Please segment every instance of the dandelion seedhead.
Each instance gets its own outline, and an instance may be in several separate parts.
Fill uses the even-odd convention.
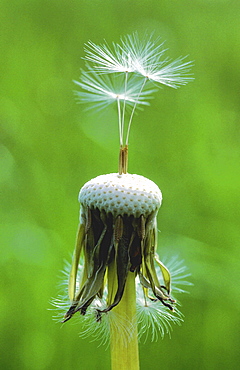
[[[82,89],[76,93],[81,103],[88,103],[98,109],[103,108],[114,102],[117,108],[120,143],[119,165],[118,172],[99,176],[87,182],[79,192],[80,218],[77,239],[68,281],[68,306],[62,322],[66,322],[78,313],[85,317],[85,333],[89,330],[96,337],[96,328],[110,328],[116,338],[120,330],[131,337],[131,327],[135,326],[135,317],[130,320],[122,314],[120,320],[116,308],[128,300],[124,307],[137,305],[137,312],[132,310],[131,316],[137,316],[139,327],[139,338],[145,333],[148,328],[152,328],[150,336],[153,340],[167,332],[170,332],[171,323],[180,323],[183,319],[173,295],[175,291],[172,282],[179,283],[179,273],[170,272],[157,255],[157,214],[162,202],[162,193],[156,184],[143,176],[129,174],[127,170],[128,164],[128,145],[130,128],[135,110],[149,104],[149,99],[158,86],[165,85],[175,88],[185,84],[193,78],[188,75],[191,64],[182,57],[172,61],[164,57],[165,50],[159,40],[154,41],[152,36],[140,40],[137,33],[123,37],[119,43],[97,45],[90,41],[85,46],[86,71],[82,71],[81,80],[75,83]],[[134,303],[131,300],[132,293],[125,296],[130,277],[136,287],[137,296]],[[62,297],[54,303],[60,308],[66,305]],[[94,328],[88,324],[93,312],[96,324]],[[179,266],[178,272],[184,273],[184,268]],[[176,292],[184,292],[181,288],[176,287]]]

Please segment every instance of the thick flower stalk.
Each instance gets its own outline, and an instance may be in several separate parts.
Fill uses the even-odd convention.
[[[183,319],[176,306],[176,301],[171,295],[171,274],[156,254],[157,246],[157,214],[162,202],[162,193],[156,184],[145,177],[128,173],[128,146],[130,129],[136,109],[149,105],[149,98],[159,85],[165,85],[175,88],[185,84],[193,78],[188,75],[191,63],[182,58],[171,61],[164,57],[165,51],[161,45],[150,36],[141,41],[136,33],[122,38],[119,44],[113,43],[110,48],[107,44],[97,45],[92,42],[86,43],[86,71],[82,71],[81,81],[76,83],[82,90],[75,92],[81,103],[91,103],[94,108],[101,109],[115,102],[117,110],[120,144],[118,172],[98,176],[85,184],[79,192],[80,212],[80,219],[75,249],[68,284],[68,293],[70,304],[62,322],[65,322],[78,312],[87,318],[90,311],[94,310],[97,325],[101,325],[109,316],[109,323],[113,369],[128,369],[135,370],[139,369],[137,340],[138,334],[137,320],[142,325],[139,329],[140,337],[147,327],[152,327],[152,337],[157,336],[156,332],[159,328],[160,335],[169,330],[171,322],[179,322]]]

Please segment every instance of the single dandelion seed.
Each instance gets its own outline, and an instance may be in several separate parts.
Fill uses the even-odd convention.
[[[132,61],[130,53],[126,53],[119,44],[112,43],[112,48],[105,44],[99,46],[94,43],[89,41],[85,46],[86,57],[82,58],[89,62],[93,63],[95,71],[99,73],[107,73],[107,74],[111,73],[122,72],[126,73],[130,72],[134,72],[135,67]]]
[[[130,129],[136,109],[149,104],[148,100],[155,91],[157,83],[175,88],[185,84],[193,78],[189,76],[190,63],[181,57],[174,61],[164,58],[165,50],[158,39],[154,41],[152,36],[140,40],[137,33],[122,38],[119,43],[97,45],[90,41],[85,46],[86,71],[82,71],[80,82],[74,81],[82,90],[75,92],[80,102],[89,104],[98,109],[104,108],[113,103],[117,106],[120,146],[118,172],[98,176],[85,184],[79,192],[80,218],[77,239],[68,281],[68,295],[69,305],[62,322],[66,322],[78,313],[85,317],[83,335],[90,332],[94,338],[98,332],[109,331],[112,363],[112,368],[137,370],[139,366],[137,339],[143,336],[152,340],[163,337],[164,333],[170,333],[172,324],[179,324],[184,319],[171,292],[184,292],[181,288],[172,289],[172,282],[181,283],[178,273],[184,273],[184,267],[177,264],[177,272],[171,274],[169,270],[156,254],[157,246],[157,214],[162,202],[162,193],[156,184],[143,176],[128,173],[128,146]],[[66,307],[66,299],[59,297],[54,303],[59,308]],[[93,316],[96,322],[94,326],[89,324]],[[102,341],[107,342],[104,335]]]

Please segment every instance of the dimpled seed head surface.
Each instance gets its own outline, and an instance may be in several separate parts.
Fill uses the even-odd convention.
[[[105,175],[101,175],[87,182],[80,191],[79,196],[79,202],[84,207],[97,208],[106,212],[111,213],[115,216],[122,214],[132,215],[137,218],[141,215],[147,216],[158,210],[161,205],[162,199],[162,193],[156,184],[152,181],[142,176],[134,174],[124,174],[113,173]]]

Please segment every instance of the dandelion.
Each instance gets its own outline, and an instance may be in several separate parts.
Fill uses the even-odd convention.
[[[79,192],[80,212],[80,219],[75,249],[68,281],[68,298],[70,302],[62,322],[66,322],[78,313],[85,317],[85,332],[91,332],[93,336],[97,336],[97,328],[101,333],[109,328],[112,364],[113,369],[129,369],[134,370],[139,368],[137,337],[150,336],[152,340],[171,331],[171,324],[175,323],[179,324],[183,319],[173,294],[172,281],[180,282],[178,273],[173,273],[173,280],[169,270],[156,254],[157,246],[157,214],[162,202],[162,193],[156,184],[143,176],[128,173],[128,146],[130,129],[136,108],[149,105],[149,99],[156,90],[158,84],[176,88],[185,84],[193,78],[188,75],[191,62],[187,62],[182,57],[174,61],[164,58],[165,50],[159,40],[154,41],[152,36],[141,41],[136,32],[121,39],[119,44],[113,43],[111,47],[107,44],[97,45],[90,41],[85,46],[86,71],[82,71],[81,80],[75,83],[82,89],[75,93],[81,103],[87,103],[98,109],[102,109],[113,103],[117,106],[120,144],[118,172],[99,176],[87,182]],[[60,308],[65,307],[65,300],[61,296],[54,304]],[[89,320],[94,314],[96,326],[89,325]],[[185,269],[177,264],[178,272],[183,273]],[[183,292],[182,288],[176,288],[176,292]]]

